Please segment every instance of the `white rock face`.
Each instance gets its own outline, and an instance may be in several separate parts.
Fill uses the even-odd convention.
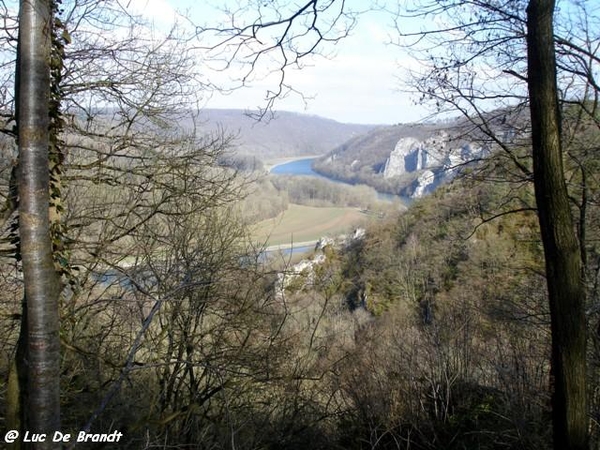
[[[325,236],[320,238],[317,242],[315,246],[315,250],[318,251],[323,251],[326,247],[335,245],[335,240],[331,237],[330,237]]]
[[[360,227],[355,229],[352,236],[352,240],[361,240],[365,238],[366,234],[366,229]]]
[[[400,139],[386,162],[383,174],[384,178],[389,178],[399,176],[408,173],[416,172],[428,168],[443,166],[448,153],[447,144],[448,137],[446,133],[442,132],[424,141],[409,137]]]
[[[421,197],[431,191],[427,189],[434,184],[435,180],[435,175],[433,171],[429,170],[425,170],[417,179],[417,186],[414,191],[411,197],[417,198]]]
[[[406,160],[407,156],[419,152],[422,143],[416,139],[408,137],[410,138],[403,138],[399,140],[387,160],[383,172],[383,178],[389,178],[398,176],[410,171],[407,168]]]
[[[446,181],[454,177],[461,166],[465,163],[482,155],[485,150],[470,143],[459,144],[452,146],[447,133],[443,131],[423,141],[410,137],[400,139],[387,160],[383,172],[383,178],[389,178],[401,176],[407,173],[420,173],[416,181],[411,197],[420,197],[432,191],[435,186],[441,181]]]
[[[310,259],[304,259],[284,271],[278,273],[274,288],[276,297],[281,298],[285,297],[285,289],[295,280],[299,277],[303,277],[306,284],[312,282],[315,267],[322,264],[326,261],[326,256],[323,254],[319,254]]]
[[[276,297],[281,299],[285,297],[285,290],[289,285],[300,277],[302,277],[305,284],[309,284],[313,282],[316,267],[326,263],[327,257],[324,251],[326,247],[344,247],[350,245],[354,242],[359,241],[364,239],[366,235],[366,229],[362,228],[356,228],[351,235],[341,235],[336,238],[328,237],[322,237],[317,243],[314,250],[318,252],[308,259],[304,259],[288,268],[284,271],[277,273],[277,279],[274,285],[274,290]]]

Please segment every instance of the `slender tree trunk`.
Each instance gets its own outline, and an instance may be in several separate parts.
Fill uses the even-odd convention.
[[[21,0],[19,16],[18,79],[18,108],[19,178],[18,182],[19,202],[19,228],[27,313],[27,343],[26,362],[28,369],[28,385],[27,426],[30,432],[51,434],[60,429],[60,391],[59,387],[60,367],[58,296],[59,292],[58,279],[54,266],[49,228],[49,165],[48,161],[49,141],[49,117],[51,26],[51,9],[50,0]],[[46,443],[36,444],[34,448],[55,448],[58,444]]]
[[[546,264],[546,273],[551,315],[553,396],[552,407],[554,446],[556,450],[588,450],[588,422],[586,388],[586,342],[585,291],[582,274],[580,250],[574,227],[563,171],[560,116],[557,87],[553,27],[554,0],[530,0],[527,11],[528,83],[530,98],[535,191]]]

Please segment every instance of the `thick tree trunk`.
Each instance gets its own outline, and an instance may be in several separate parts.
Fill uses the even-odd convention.
[[[528,79],[531,113],[535,192],[542,238],[545,253],[547,282],[550,305],[552,337],[553,412],[554,448],[558,450],[588,450],[588,423],[586,389],[586,341],[585,292],[582,274],[580,250],[575,231],[563,172],[560,115],[558,99],[553,29],[554,0],[531,0],[527,9]]]
[[[58,295],[58,278],[53,264],[51,240],[49,230],[49,167],[48,162],[49,140],[49,117],[51,26],[51,9],[50,0],[21,0],[19,17],[18,78],[18,114],[19,172],[18,176],[19,208],[19,228],[27,313],[27,347],[26,362],[28,369],[28,385],[27,426],[30,432],[51,434],[60,429],[60,402],[59,393],[60,361]],[[36,444],[34,448],[55,448],[58,444],[46,443]]]

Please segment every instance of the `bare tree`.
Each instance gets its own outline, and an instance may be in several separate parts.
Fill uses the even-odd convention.
[[[573,185],[571,192],[580,192],[580,200],[570,203],[563,166],[563,143],[570,140],[561,133],[561,108],[576,103],[588,114],[593,110],[597,93],[595,78],[597,60],[589,31],[594,15],[587,15],[587,21],[581,21],[579,16],[561,11],[560,19],[555,19],[554,2],[530,2],[527,11],[525,2],[448,2],[425,3],[424,9],[416,8],[409,13],[417,16],[441,13],[447,20],[447,26],[435,27],[423,32],[403,33],[398,22],[399,32],[404,37],[413,37],[418,48],[422,50],[424,42],[437,43],[440,48],[429,47],[427,63],[430,68],[417,78],[417,90],[427,99],[432,99],[443,111],[457,111],[470,121],[474,130],[483,133],[520,174],[514,181],[534,180],[537,208],[545,251],[553,346],[552,362],[554,399],[553,406],[555,448],[587,448],[586,345],[585,287],[581,264],[586,244],[577,238],[585,238],[586,190]],[[570,212],[574,204],[580,208],[580,222],[577,234]],[[574,5],[573,10],[578,12],[580,5]],[[555,45],[559,50],[555,59]]]
[[[52,10],[51,2],[24,0],[20,3],[17,91],[17,111],[19,158],[18,184],[19,190],[19,222],[20,252],[23,263],[23,268],[27,325],[26,344],[26,364],[28,369],[27,389],[28,427],[33,432],[50,434],[60,429],[60,356],[58,299],[59,293],[59,282],[52,254],[49,211],[50,202],[49,155],[49,134],[50,70],[49,63],[51,50]],[[49,439],[39,444],[39,448],[52,448],[58,446]]]
[[[581,264],[580,248],[574,228],[564,173],[559,101],[556,77],[556,60],[554,54],[554,36],[553,29],[554,1],[531,0],[527,9],[528,78],[531,118],[535,192],[542,239],[545,252],[546,272],[551,318],[552,340],[553,412],[554,449],[564,449],[583,450],[588,448],[588,428],[586,349],[587,330],[585,311],[585,287]]]
[[[236,89],[250,84],[254,81],[267,78],[274,87],[266,91],[264,104],[259,106],[259,117],[263,117],[272,107],[277,99],[295,93],[302,96],[286,79],[286,71],[290,69],[301,69],[308,60],[317,54],[329,54],[329,46],[339,42],[351,32],[364,9],[354,10],[346,0],[328,0],[324,1],[310,0],[295,4],[291,4],[277,0],[268,2],[252,1],[236,8],[226,8],[222,11],[229,19],[227,23],[216,26],[209,24],[196,24],[196,31],[200,47],[209,51],[207,59],[212,62],[215,69],[220,71],[227,70],[234,73],[238,84],[229,89]]]
[[[158,278],[150,280],[153,267],[157,275],[170,252],[170,233],[178,230],[177,224],[196,222],[189,238],[196,243],[212,217],[221,216],[223,206],[238,198],[245,181],[230,169],[219,164],[231,141],[225,132],[201,135],[196,118],[204,87],[191,51],[177,29],[153,34],[140,18],[128,13],[125,3],[84,1],[66,3],[50,22],[55,3],[23,2],[38,15],[30,28],[24,26],[32,21],[22,20],[20,32],[29,47],[19,46],[19,55],[37,57],[36,78],[31,75],[31,57],[17,78],[23,93],[15,99],[7,93],[3,141],[8,152],[15,134],[11,126],[18,106],[19,145],[37,150],[33,161],[22,151],[19,179],[40,185],[20,187],[21,207],[46,209],[40,220],[30,220],[31,212],[24,208],[18,227],[11,225],[17,203],[9,168],[3,180],[3,217],[5,254],[12,256],[11,262],[3,260],[3,274],[19,269],[14,259],[20,247],[28,285],[31,281],[31,240],[27,225],[51,246],[32,246],[50,258],[50,280],[33,275],[38,291],[25,293],[31,309],[42,298],[50,302],[34,310],[32,328],[20,327],[23,332],[34,330],[32,343],[53,360],[30,368],[37,370],[29,379],[36,383],[41,374],[47,377],[38,387],[50,389],[57,408],[61,358],[45,350],[58,351],[58,297],[61,293],[61,335],[65,350],[62,360],[63,373],[69,377],[62,395],[65,423],[87,423],[89,411],[77,403],[79,364],[95,357],[127,377],[138,345],[132,344],[131,358],[114,350],[130,340],[128,332],[137,333],[143,340],[143,332],[122,303],[137,305],[145,323],[150,323],[154,316],[148,307],[157,292],[149,290],[149,283],[158,283],[161,293],[167,291]],[[32,423],[30,430],[47,432],[59,429],[60,413],[42,406],[38,393],[49,392],[20,386],[20,393],[30,393],[36,406],[21,408],[52,420],[53,425]],[[41,334],[39,312],[55,322],[49,333]],[[238,238],[233,217],[221,222],[224,234],[231,225],[231,239]],[[95,373],[117,392],[110,370]],[[8,26],[3,37],[14,48],[16,40]],[[34,339],[53,338],[52,345],[44,347]],[[35,40],[43,37],[42,32],[59,34],[46,36],[48,41],[39,46]],[[4,73],[3,84],[12,85],[11,74]],[[203,261],[218,268],[219,251],[212,261]],[[4,10],[5,23],[12,23],[9,9]],[[41,121],[33,122],[33,113],[44,114]],[[183,278],[180,282],[191,286],[198,281]],[[48,7],[48,16],[41,16],[40,5]],[[12,319],[19,317],[18,305],[14,305]],[[44,133],[34,133],[33,125],[41,126]],[[56,264],[65,283],[60,287]],[[43,85],[43,91],[32,84],[33,80]],[[41,359],[36,353],[25,361]]]

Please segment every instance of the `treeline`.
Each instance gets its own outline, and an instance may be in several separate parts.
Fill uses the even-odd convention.
[[[238,208],[246,223],[253,223],[272,218],[285,211],[290,203],[320,207],[353,207],[371,210],[380,210],[384,208],[384,202],[378,200],[377,193],[373,188],[363,185],[353,186],[322,179],[312,176],[289,176],[272,175],[265,177],[261,177],[252,184],[247,186],[246,196],[239,201]]]
[[[219,163],[224,166],[229,167],[242,172],[257,172],[264,171],[264,165],[263,161],[258,158],[254,156],[249,155],[245,155],[237,153],[229,153],[231,154],[224,155],[220,158]]]
[[[342,162],[329,162],[326,157],[315,160],[313,164],[313,169],[317,172],[331,178],[339,180],[347,183],[369,185],[378,191],[395,195],[401,195],[408,196],[411,192],[411,185],[418,177],[419,173],[406,173],[401,176],[385,179],[381,174],[385,165],[385,158],[381,161],[373,165],[365,164],[359,165],[345,164]]]
[[[237,206],[240,212],[240,215],[247,224],[252,224],[257,222],[275,217],[286,210],[290,202],[287,192],[279,190],[274,184],[271,177],[260,177],[252,184],[247,187],[245,196],[241,198]]]
[[[329,206],[352,207],[360,207],[366,209],[375,205],[377,201],[377,192],[371,187],[364,185],[348,185],[312,176],[272,176],[272,183],[278,190],[287,192],[290,202],[310,206]]]

